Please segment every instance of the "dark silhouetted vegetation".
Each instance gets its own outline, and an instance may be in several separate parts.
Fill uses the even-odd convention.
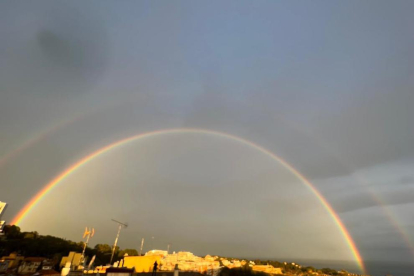
[[[0,256],[6,256],[14,252],[20,255],[28,257],[32,256],[49,258],[53,260],[55,264],[59,264],[62,257],[68,255],[70,251],[82,252],[84,246],[83,242],[76,242],[48,235],[44,236],[36,232],[22,232],[18,226],[12,225],[6,225],[4,228],[4,235],[0,237]],[[97,244],[94,249],[87,247],[85,254],[89,261],[93,255],[96,255],[95,264],[98,265],[104,265],[109,263],[112,250],[112,246],[105,244]],[[138,255],[137,251],[133,249],[120,250],[117,246],[114,258],[115,262],[126,254],[130,255]]]
[[[224,267],[220,272],[219,276],[268,276],[268,274],[261,272],[252,271],[252,270],[248,265],[240,268],[231,268]]]

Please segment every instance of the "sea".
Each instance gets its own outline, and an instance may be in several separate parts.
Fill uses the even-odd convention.
[[[364,262],[368,275],[375,276],[384,276],[388,275],[397,276],[414,276],[414,262],[410,263],[395,262],[379,261],[367,261]],[[351,261],[333,261],[329,260],[325,261],[321,260],[285,260],[277,259],[277,261],[295,262],[296,263],[303,266],[312,266],[319,269],[324,267],[331,268],[337,270],[345,269],[346,271],[360,274],[362,273],[356,263]]]

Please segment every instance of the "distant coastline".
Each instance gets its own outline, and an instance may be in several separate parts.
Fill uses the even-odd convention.
[[[387,275],[398,276],[414,276],[414,263],[404,262],[375,261],[365,261],[364,263],[370,276],[383,276]],[[299,259],[294,259],[289,258],[285,261],[295,261],[300,264],[306,266],[313,266],[317,268],[327,267],[338,270],[344,269],[350,272],[357,272],[361,273],[357,265],[352,261],[329,260],[325,260]],[[276,258],[271,260],[277,260],[279,261],[283,258]]]

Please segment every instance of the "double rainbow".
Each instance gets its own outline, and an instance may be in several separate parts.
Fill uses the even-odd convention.
[[[154,131],[140,134],[117,141],[106,146],[88,155],[65,170],[52,180],[27,203],[12,220],[11,224],[18,225],[40,201],[45,196],[58,184],[73,173],[79,168],[91,161],[102,154],[126,144],[143,138],[147,138],[167,134],[179,133],[182,134],[191,133],[208,134],[230,139],[249,146],[263,153],[279,163],[304,183],[318,199],[335,222],[353,255],[354,258],[361,270],[365,273],[364,263],[356,246],[348,231],[332,207],[317,189],[297,170],[290,164],[273,153],[254,143],[239,137],[229,134],[210,130],[191,128],[180,128],[176,129],[170,129]]]

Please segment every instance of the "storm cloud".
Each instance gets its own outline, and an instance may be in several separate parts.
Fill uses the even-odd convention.
[[[137,134],[172,128],[193,128],[217,131],[240,137],[276,155],[304,175],[337,212],[365,259],[412,262],[410,253],[414,239],[411,222],[414,209],[414,130],[413,126],[414,80],[413,3],[380,1],[334,3],[327,1],[299,2],[162,2],[44,1],[33,3],[5,1],[0,4],[0,185],[0,200],[10,203],[4,218],[9,222],[35,194],[66,168],[102,147]],[[141,237],[156,237],[153,246],[163,248],[170,242],[178,250],[191,250],[195,253],[270,258],[352,259],[352,255],[340,230],[313,191],[282,164],[250,146],[212,135],[189,133],[135,141],[104,154],[76,171],[39,203],[21,224],[23,230],[37,230],[42,234],[53,234],[78,241],[85,225],[95,224],[97,231],[96,242],[111,243],[115,231],[109,219],[113,217],[130,222],[120,241],[121,247],[137,247]]]

